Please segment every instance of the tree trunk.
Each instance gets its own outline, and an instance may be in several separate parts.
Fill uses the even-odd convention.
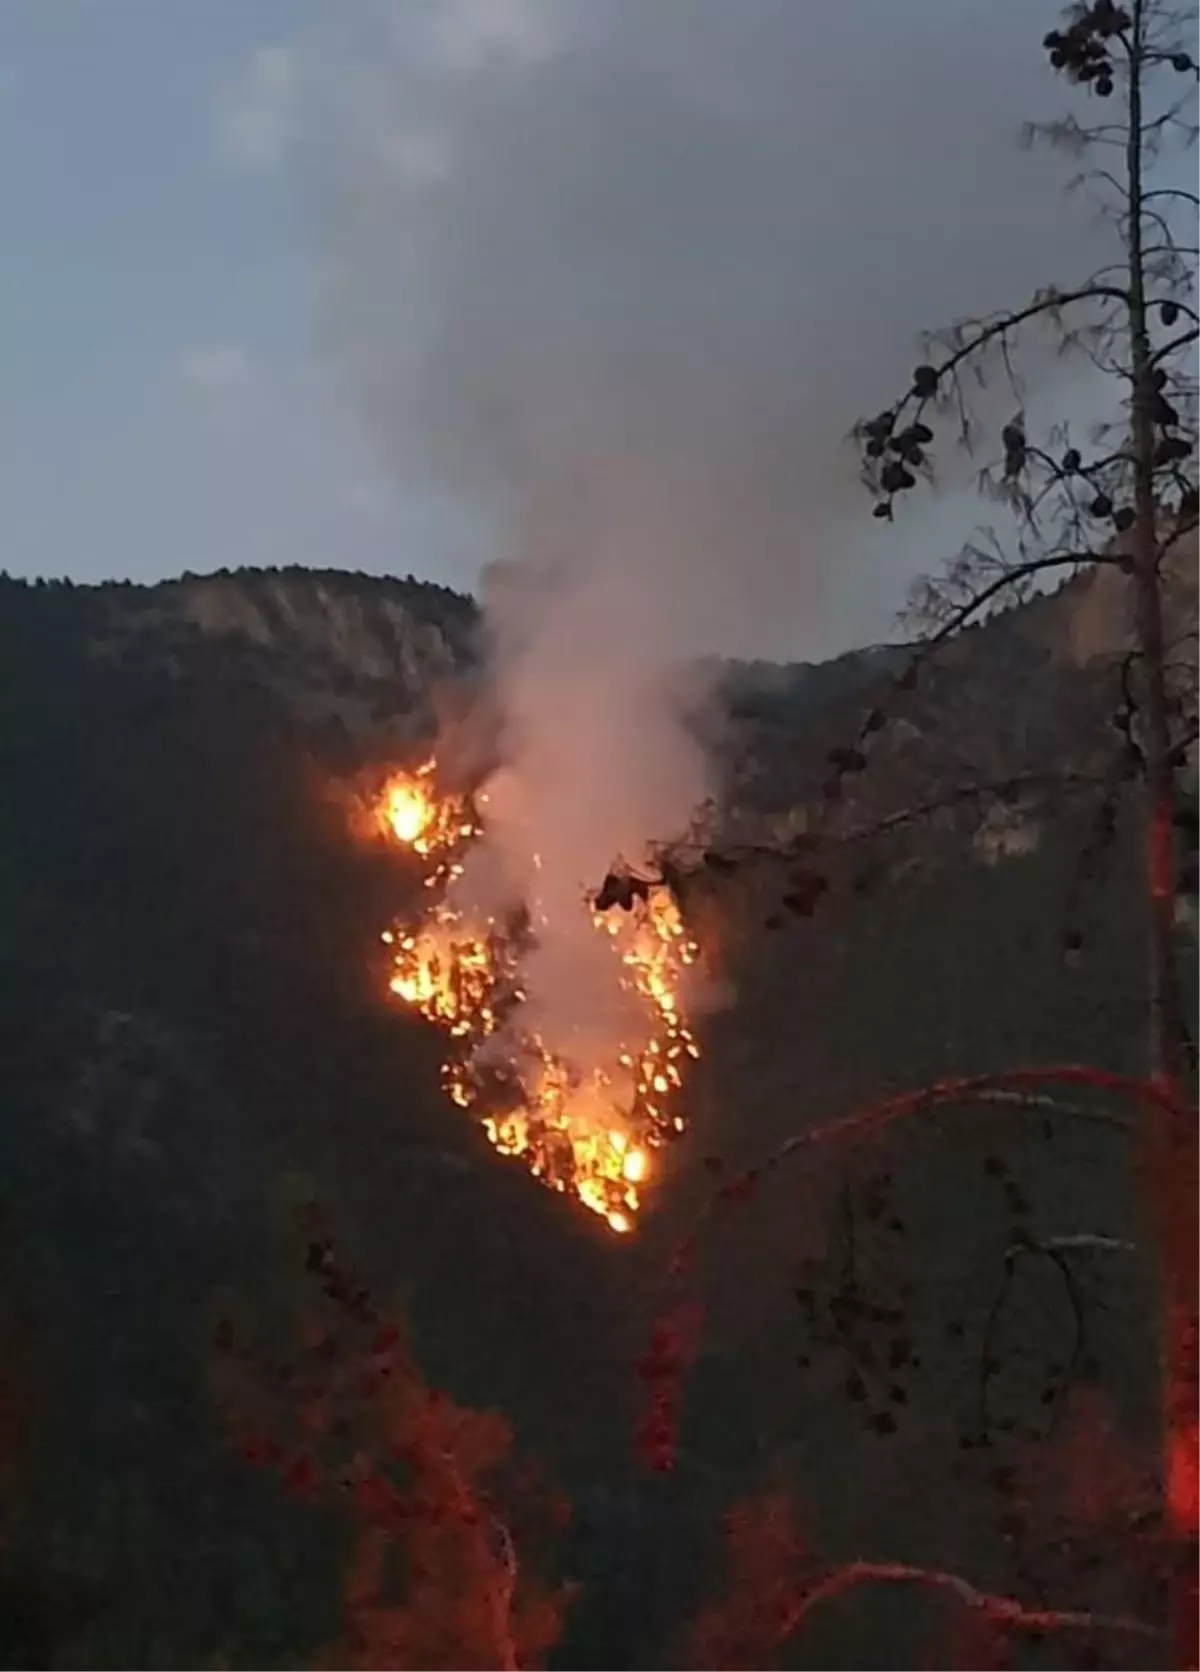
[[[1170,1590],[1173,1666],[1190,1669],[1200,1666],[1198,1643],[1198,1438],[1198,1309],[1197,1121],[1186,1095],[1185,1021],[1176,952],[1173,829],[1174,779],[1165,669],[1161,564],[1163,555],[1155,488],[1152,355],[1148,333],[1142,229],[1142,76],[1145,49],[1143,0],[1136,0],[1133,16],[1128,132],[1130,357],[1135,505],[1132,559],[1137,644],[1141,659],[1140,714],[1146,810],[1146,868],[1149,920],[1151,1073],[1170,1096],[1169,1110],[1148,1110],[1144,1161],[1150,1219],[1159,1238],[1161,1269],[1162,1460],[1168,1553],[1172,1566]]]

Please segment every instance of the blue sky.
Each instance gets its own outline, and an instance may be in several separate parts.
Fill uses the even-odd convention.
[[[920,330],[1087,274],[1100,247],[1085,206],[1063,208],[1064,165],[1018,151],[1016,126],[1070,105],[1039,49],[1053,0],[1013,0],[998,9],[955,0],[838,0],[330,0],[0,0],[0,186],[7,215],[0,270],[0,492],[9,572],[150,580],[192,569],[295,563],[409,573],[469,587],[482,557],[518,555],[528,508],[591,561],[616,543],[642,590],[697,598],[696,632],[810,657],[888,634],[910,575],[947,556],[978,514],[952,492],[890,531],[871,523],[842,440],[852,421],[903,384]],[[1093,383],[1058,389],[1078,414],[1094,409]]]
[[[312,261],[292,180],[275,165],[270,128],[253,128],[255,77],[275,45],[295,39],[319,8],[305,0],[8,0],[0,9],[0,186],[8,218],[0,269],[0,489],[5,511],[5,565],[12,573],[148,579],[190,568],[297,561],[369,568],[436,567],[444,530],[404,516],[376,468],[369,443],[313,354]]]

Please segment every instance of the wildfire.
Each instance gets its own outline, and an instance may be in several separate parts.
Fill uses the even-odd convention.
[[[488,1036],[494,1020],[490,1001],[497,978],[497,965],[489,940],[467,932],[457,914],[441,902],[417,931],[402,933],[387,930],[381,938],[394,949],[390,991],[429,1019],[445,1026],[452,1037]]]
[[[376,816],[380,830],[424,859],[440,853],[478,834],[478,828],[465,797],[457,796],[439,796],[435,782],[436,762],[430,759],[412,773],[396,773],[389,779],[378,802]]]
[[[594,929],[610,941],[622,987],[636,999],[637,1036],[615,1042],[606,1065],[583,1072],[550,1049],[535,1030],[521,1025],[520,955],[529,943],[528,927],[469,921],[452,898],[465,846],[482,832],[472,807],[465,799],[437,798],[432,760],[412,774],[392,777],[379,800],[378,823],[397,843],[432,862],[425,883],[441,893],[420,923],[387,929],[381,938],[391,953],[390,989],[396,997],[445,1030],[452,1044],[443,1067],[443,1083],[453,1102],[477,1115],[490,1142],[504,1155],[520,1157],[534,1177],[555,1191],[572,1194],[620,1235],[630,1232],[654,1168],[654,1151],[686,1124],[674,1105],[687,1062],[700,1056],[680,999],[685,978],[698,953],[671,894],[662,886],[651,887],[626,910],[588,907]]]

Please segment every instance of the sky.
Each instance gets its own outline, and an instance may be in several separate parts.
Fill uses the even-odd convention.
[[[736,0],[162,0],[6,0],[0,8],[0,182],[7,218],[0,272],[0,484],[9,572],[143,580],[228,566],[296,563],[402,573],[473,587],[482,563],[573,539],[578,518],[617,540],[637,503],[635,539],[669,546],[671,585],[703,572],[710,608],[699,634],[740,616],[733,649],[813,656],[888,635],[908,577],[948,551],[969,512],[952,492],[896,533],[873,527],[842,438],[855,418],[896,391],[914,362],[917,331],[1087,271],[1099,244],[1085,207],[1063,208],[1064,169],[1016,146],[1018,124],[1063,106],[1038,44],[1055,11],[1040,0],[988,7],[960,0]],[[1086,412],[1090,386],[1068,378],[1058,393]]]
[[[149,580],[191,569],[288,562],[423,572],[442,578],[450,566],[445,528],[406,511],[374,464],[349,404],[338,399],[314,349],[313,252],[284,162],[280,112],[287,100],[288,44],[319,9],[300,0],[7,0],[0,8],[0,189],[10,217],[0,264],[0,490],[5,510],[5,565],[12,573]]]

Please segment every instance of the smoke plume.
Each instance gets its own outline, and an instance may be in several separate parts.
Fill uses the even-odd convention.
[[[960,0],[673,0],[447,0],[418,5],[343,8],[310,68],[319,99],[308,173],[321,233],[327,339],[397,480],[470,520],[481,559],[502,561],[484,591],[505,720],[506,777],[494,787],[492,867],[515,889],[535,881],[549,918],[530,998],[567,1030],[597,1002],[593,939],[577,904],[613,859],[677,828],[705,788],[705,765],[680,723],[679,669],[700,652],[812,658],[885,631],[906,572],[938,561],[936,516],[908,535],[873,528],[845,436],[853,421],[904,385],[919,330],[1004,304],[1051,278],[1065,283],[1089,271],[1095,252],[1061,204],[1062,174],[1014,143],[1020,121],[1057,108],[1039,43],[1055,12],[1037,0],[967,6]]]

